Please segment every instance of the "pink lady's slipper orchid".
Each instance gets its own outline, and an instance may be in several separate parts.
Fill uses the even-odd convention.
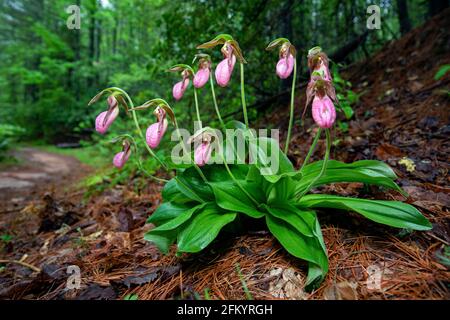
[[[327,81],[332,81],[331,72],[330,74],[329,65],[329,61],[328,56],[324,53],[320,47],[315,47],[311,49],[310,49],[308,53],[308,66],[311,71],[311,73],[319,73],[322,78]]]
[[[295,62],[296,50],[294,46],[290,42],[287,38],[279,38],[274,40],[267,46],[266,50],[270,51],[276,49],[274,48],[280,47],[279,52],[279,60],[276,66],[276,73],[280,79],[287,79],[292,73],[294,69]]]
[[[95,121],[95,125],[96,131],[100,133],[100,134],[104,134],[106,133],[108,129],[117,117],[119,113],[119,111],[118,102],[114,96],[109,96],[107,100],[109,106],[108,110],[103,112],[98,115]]]
[[[121,169],[125,164],[129,158],[131,153],[131,151],[130,144],[126,141],[124,141],[123,146],[123,150],[115,155],[113,159],[113,165],[118,168]]]
[[[195,149],[194,156],[194,160],[197,165],[201,167],[205,165],[209,160],[211,156],[211,146],[209,141],[204,141]]]
[[[193,83],[196,89],[197,88],[201,88],[208,82],[210,75],[210,70],[211,64],[210,62],[206,60],[202,60],[199,65],[199,69],[195,75],[194,76]]]
[[[224,58],[217,66],[215,70],[215,74],[216,80],[219,86],[223,87],[227,86],[231,78],[232,74],[236,61],[236,57],[233,52],[233,47],[229,43],[225,43],[221,50],[224,56]]]
[[[194,153],[194,161],[197,165],[201,167],[208,163],[211,157],[212,152],[212,148],[211,144],[213,137],[217,138],[214,130],[209,127],[204,127],[198,131],[192,136],[189,138],[188,143],[194,142],[196,146]]]
[[[292,54],[288,53],[285,57],[281,57],[276,67],[276,73],[281,79],[285,79],[289,77],[292,73],[294,65],[294,58]]]
[[[318,58],[319,61],[316,67],[316,69],[314,69],[314,71],[319,73],[325,81],[332,81],[332,78],[328,67],[325,63],[321,57]]]
[[[159,145],[163,136],[167,129],[168,123],[166,116],[166,112],[162,107],[157,107],[154,112],[154,113],[157,118],[158,122],[155,123],[149,126],[146,132],[146,141],[150,148],[154,149]]]
[[[312,112],[313,118],[317,125],[321,128],[330,128],[333,124],[336,118],[336,113],[334,105],[330,98],[326,94],[322,97],[316,95],[313,100],[312,105]]]
[[[183,77],[183,80],[175,84],[173,88],[173,97],[178,101],[182,98],[188,86],[190,81],[188,77]]]

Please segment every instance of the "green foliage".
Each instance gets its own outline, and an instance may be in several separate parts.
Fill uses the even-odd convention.
[[[298,48],[312,47],[318,43],[330,54],[365,30],[367,1],[287,1],[283,0],[263,1],[179,1],[157,0],[77,0],[72,3],[81,6],[81,30],[69,30],[65,24],[69,15],[65,10],[69,3],[61,0],[4,1],[0,5],[0,25],[2,29],[2,40],[0,44],[0,119],[27,129],[25,133],[28,140],[43,139],[47,142],[59,142],[66,139],[90,139],[94,118],[106,105],[88,108],[87,103],[97,88],[119,84],[128,87],[138,103],[150,96],[170,96],[171,90],[167,83],[175,84],[178,75],[165,72],[171,65],[191,62],[198,45],[219,33],[232,34],[239,43],[249,64],[259,66],[246,72],[248,105],[286,89],[275,78],[266,76],[274,73],[275,63],[272,55],[267,55],[264,49],[274,36],[286,37]],[[372,53],[397,36],[399,28],[395,2],[387,2],[382,6],[383,30],[372,31],[364,49],[360,48],[348,58],[351,62],[365,58],[365,52]],[[238,88],[238,81],[232,81],[229,89],[218,88],[216,93],[223,116],[233,112],[240,105],[240,98],[234,94]],[[188,126],[194,114],[192,94],[176,104],[180,125]],[[423,21],[427,7],[423,2],[413,1],[408,4],[412,24],[417,25]],[[199,100],[206,117],[215,119],[214,108],[203,101],[211,101],[210,90],[199,90]],[[211,51],[214,69],[221,56],[219,48]],[[306,70],[306,59],[299,59],[299,70]],[[351,103],[343,108],[347,117],[351,117]],[[248,109],[251,117],[259,116],[256,109]],[[117,135],[122,132],[115,126],[113,130]],[[281,19],[290,12],[290,19]],[[236,70],[232,78],[239,77]],[[346,99],[353,99],[344,92]]]
[[[353,107],[358,103],[360,96],[364,93],[356,94],[352,89],[351,91],[352,86],[351,82],[343,79],[340,75],[338,69],[340,65],[333,63],[331,71],[332,71],[333,83],[335,87],[336,92],[336,96],[339,102],[336,106],[338,111],[343,112],[347,121],[353,118],[354,114]],[[344,132],[348,131],[348,123],[345,121],[338,121],[338,127]]]
[[[135,300],[133,301],[139,300],[139,298],[137,294],[128,294],[122,299],[125,300]]]
[[[22,128],[14,125],[6,124],[0,124],[0,162],[5,160],[7,156],[6,153],[10,147],[12,143],[20,139],[20,138],[25,132],[26,131]]]
[[[13,239],[12,235],[7,234],[4,234],[0,235],[0,241],[5,242],[3,243],[7,243],[9,242]]]
[[[450,71],[450,65],[448,64],[444,65],[442,65],[436,73],[434,77],[435,80],[439,80],[446,75],[446,73]]]
[[[327,252],[315,210],[319,208],[333,208],[354,211],[376,222],[399,228],[407,228],[415,230],[430,230],[431,224],[411,205],[395,201],[383,201],[353,198],[319,194],[311,194],[298,198],[298,191],[304,191],[323,163],[317,162],[306,165],[301,173],[295,171],[287,158],[283,158],[284,165],[280,165],[278,171],[263,175],[264,166],[250,165],[231,165],[229,173],[224,165],[208,165],[202,169],[207,182],[203,181],[194,168],[179,169],[175,178],[165,185],[163,192],[163,204],[149,217],[148,222],[155,224],[155,228],[146,233],[145,239],[154,243],[162,251],[167,253],[171,245],[176,242],[178,253],[187,252],[199,252],[208,246],[225,226],[235,221],[238,215],[243,214],[254,219],[264,218],[270,231],[287,251],[294,256],[307,261],[309,265],[307,284],[309,288],[321,282],[328,271]],[[393,181],[396,177],[390,167],[381,162],[370,160],[347,164],[337,161],[331,161],[324,175],[313,186],[331,183],[353,181],[382,186],[402,191]]]

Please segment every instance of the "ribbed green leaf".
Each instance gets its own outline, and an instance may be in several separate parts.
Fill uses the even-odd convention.
[[[315,283],[322,281],[328,270],[328,259],[325,251],[321,244],[324,240],[314,237],[307,237],[305,236],[288,223],[269,214],[270,215],[266,215],[266,221],[270,231],[287,251],[294,256],[310,262],[309,272],[306,285],[309,286]]]
[[[331,183],[352,182],[358,182],[382,186],[396,190],[404,194],[406,193],[392,180],[397,178],[392,169],[386,164],[380,161],[372,160],[363,160],[347,164],[336,160],[330,160],[327,165],[327,168],[325,172],[313,185],[315,187],[322,185]],[[296,189],[296,193],[303,191],[319,173],[323,162],[321,161],[317,161],[306,166],[302,171],[303,176]]]
[[[235,213],[226,212],[214,205],[209,205],[197,213],[189,224],[183,228],[178,235],[177,243],[179,252],[199,252],[212,242],[217,236],[221,229],[227,224],[231,222],[235,219],[237,214]]]
[[[264,216],[264,213],[260,211],[254,202],[233,182],[227,181],[223,182],[209,182],[212,188],[215,196],[216,202],[221,208],[234,212],[240,212],[248,215],[253,218],[260,218]],[[263,203],[263,194],[260,190],[257,184],[248,182],[244,180],[240,180],[241,185],[259,203]]]
[[[189,220],[195,212],[204,208],[207,203],[202,203],[181,212],[178,212],[177,216],[176,216],[172,219],[158,226],[149,232],[155,232],[173,230],[180,226],[185,222]],[[151,223],[151,219],[149,219],[150,221]]]
[[[192,205],[187,204],[183,204],[168,202],[164,202],[149,216],[146,222],[148,223],[152,223],[156,225],[160,225],[178,216],[184,212],[192,208]]]
[[[430,223],[417,209],[410,205],[402,202],[394,201],[371,200],[365,199],[351,198],[329,195],[310,194],[301,198],[298,203],[302,208],[332,208],[348,210],[357,212],[369,219],[376,222],[399,228],[407,228],[417,230],[430,230],[432,227]]]
[[[144,239],[155,244],[158,249],[165,254],[167,254],[171,245],[175,242],[177,235],[178,230],[174,229],[176,230],[162,231],[154,231],[152,230],[148,232],[144,235]]]
[[[315,219],[310,220],[310,213],[313,211],[305,210],[301,210],[291,205],[286,203],[287,204],[279,204],[275,206],[265,206],[270,214],[279,219],[283,220],[288,223],[298,231],[304,235],[308,237],[314,237]]]

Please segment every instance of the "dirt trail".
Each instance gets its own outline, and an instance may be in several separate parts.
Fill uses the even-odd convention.
[[[89,171],[89,167],[80,163],[76,158],[47,152],[33,148],[27,147],[14,151],[13,156],[19,160],[19,164],[4,169],[0,169],[0,207],[1,211],[8,210],[12,207],[20,206],[37,197],[44,191],[53,190],[61,191]]]

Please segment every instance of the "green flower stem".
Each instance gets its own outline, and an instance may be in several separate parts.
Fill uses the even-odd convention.
[[[135,161],[140,171],[142,172],[148,177],[156,181],[157,182],[166,183],[170,181],[168,180],[154,176],[151,174],[146,170],[144,168],[141,161],[139,159]]]
[[[123,90],[119,88],[113,88],[121,92],[127,99],[129,104],[130,104],[133,120],[134,122],[139,135],[144,143],[145,147],[152,157],[154,157],[165,170],[169,172],[169,170],[165,163],[158,157],[148,145],[146,141],[145,137],[140,127],[137,117],[136,112],[134,109],[134,105],[131,99],[127,93]]]
[[[240,188],[242,192],[248,196],[257,207],[261,206],[260,205],[248,192],[235,177],[231,171],[222,153],[221,152],[221,156],[225,167],[229,175],[235,184]]]
[[[331,141],[330,130],[326,128],[326,150],[322,166],[320,173],[319,173],[302,193],[300,193],[298,197],[300,198],[308,192],[321,177],[325,172],[327,165],[330,153],[331,145]]]
[[[123,90],[119,88],[112,88],[122,93],[127,99],[129,104],[132,109],[131,111],[132,113],[134,122],[140,136],[149,154],[155,158],[167,172],[170,172],[169,168],[159,159],[153,151],[147,144],[145,138],[139,125],[135,109],[133,111],[134,105],[131,99],[127,93]],[[174,176],[174,178],[177,182],[185,187],[185,188],[190,189],[195,195],[195,192],[188,186],[184,183],[176,176]],[[205,181],[206,183],[206,179],[202,173],[200,173],[200,174]],[[179,133],[178,126],[176,123],[176,127],[179,135]],[[201,199],[198,195],[199,199]]]
[[[176,118],[174,119],[174,123],[177,133],[177,134],[182,144],[183,151],[185,154],[189,154],[188,153],[185,147],[184,142],[181,138],[181,133],[180,133],[178,124]],[[202,179],[205,183],[209,183],[208,182],[207,178],[204,175],[202,171],[198,165],[197,165],[194,160],[193,164],[196,170]]]
[[[300,171],[302,171],[309,161],[310,158],[316,146],[321,134],[321,129],[319,126],[319,128],[314,139],[312,144],[308,152],[307,156],[306,156],[301,168]]]
[[[226,132],[226,128],[225,123],[224,123],[219,110],[216,97],[215,92],[213,80],[211,74],[210,79],[210,81],[211,91],[213,99],[214,105],[218,118],[219,121],[224,131],[224,133]]]
[[[135,161],[139,171],[143,172],[144,174],[145,175],[151,179],[156,181],[157,182],[166,183],[170,180],[162,179],[164,178],[159,178],[151,174],[146,170],[144,168],[140,159],[138,155],[138,149],[137,144],[135,140],[132,136],[128,134],[124,134],[123,137],[127,137],[128,138],[132,141],[134,149],[134,153],[136,154]]]
[[[285,153],[287,156],[289,149],[289,145],[291,137],[291,133],[294,121],[294,104],[296,79],[297,69],[297,65],[296,58],[294,58],[294,63],[293,76],[291,93],[290,110],[290,115],[288,131],[286,141],[285,149]]]
[[[242,63],[240,63],[240,67],[241,85],[241,96],[243,112],[245,124],[247,129],[249,128],[249,124],[248,120],[246,103],[245,94],[244,74],[244,64]]]
[[[194,96],[196,112],[197,119],[198,123],[199,121],[200,129],[202,128],[202,124],[199,110],[198,98],[197,94],[197,90],[194,86]]]

